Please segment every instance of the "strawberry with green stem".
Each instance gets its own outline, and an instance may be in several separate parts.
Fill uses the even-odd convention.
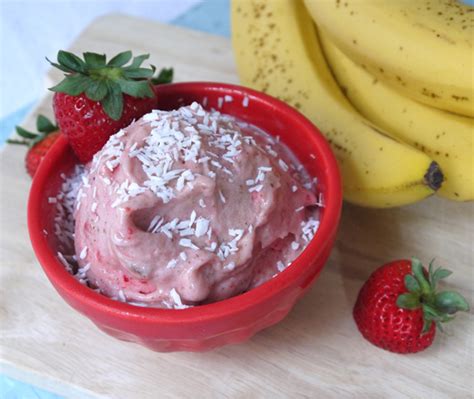
[[[107,141],[110,136],[145,114],[156,108],[156,91],[154,85],[172,82],[173,69],[163,69],[158,73],[153,65],[147,68],[142,67],[142,63],[149,58],[148,54],[140,55],[132,58],[132,51],[126,51],[118,54],[107,62],[106,55],[89,52],[83,53],[83,59],[67,51],[59,51],[56,63],[48,60],[52,65],[65,73],[65,78],[57,85],[49,89],[55,92],[53,99],[53,107],[56,119],[62,133],[66,135],[72,148],[80,160],[85,163],[91,160],[93,156]]]
[[[47,152],[59,136],[59,131],[57,126],[46,117],[42,115],[38,115],[36,123],[36,126],[38,133],[31,132],[19,126],[16,127],[16,132],[23,140],[13,139],[6,140],[8,143],[13,144],[27,145],[29,149],[25,157],[25,166],[28,173],[32,178],[36,172],[36,171]]]
[[[442,323],[451,321],[457,311],[469,311],[469,306],[466,300],[459,294],[453,291],[446,291],[436,292],[438,282],[452,274],[449,270],[439,268],[435,269],[432,261],[427,272],[418,259],[413,258],[411,262],[407,260],[394,261],[379,268],[372,274],[360,290],[353,312],[353,316],[360,331],[365,338],[375,345],[390,351],[400,353],[412,353],[420,351],[431,345],[435,336],[436,328],[442,329]]]

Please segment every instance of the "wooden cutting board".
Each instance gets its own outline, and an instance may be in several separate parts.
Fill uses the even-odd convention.
[[[184,353],[155,353],[136,345],[118,341],[102,333],[88,320],[66,305],[47,280],[33,254],[27,233],[26,208],[30,180],[25,174],[23,164],[24,149],[7,145],[0,153],[0,258],[1,272],[0,342],[1,372],[69,397],[131,398],[273,398],[295,397],[344,398],[469,398],[473,392],[473,313],[460,315],[449,329],[449,335],[439,335],[432,347],[419,354],[408,356],[395,355],[376,348],[361,338],[351,317],[351,310],[361,285],[375,267],[388,260],[416,255],[426,262],[436,257],[438,263],[449,267],[456,272],[449,280],[450,287],[458,289],[473,303],[473,269],[474,203],[455,203],[433,198],[412,206],[390,210],[370,210],[345,204],[337,244],[319,280],[283,322],[259,334],[246,343],[200,354]],[[109,15],[96,21],[83,32],[71,48],[74,52],[93,51],[111,53],[130,49],[137,53],[151,52],[151,62],[158,66],[174,66],[177,81],[192,80],[237,81],[230,43],[227,39],[119,15]],[[46,95],[23,125],[32,127],[37,112],[51,114],[50,95]],[[51,72],[48,81],[58,81],[60,73]]]

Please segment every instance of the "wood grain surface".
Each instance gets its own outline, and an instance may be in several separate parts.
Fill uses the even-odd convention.
[[[438,198],[431,198],[418,204],[391,210],[370,210],[345,204],[337,243],[327,265],[318,281],[283,322],[258,334],[246,343],[200,354],[182,353],[157,354],[137,345],[118,341],[102,333],[89,321],[66,305],[46,279],[30,246],[26,223],[26,206],[30,180],[23,169],[24,148],[6,146],[0,153],[0,263],[1,267],[0,344],[1,372],[72,398],[299,398],[473,398],[473,314],[461,314],[448,328],[448,334],[438,336],[433,346],[422,353],[406,356],[392,354],[376,348],[362,339],[351,317],[351,310],[359,288],[374,268],[388,260],[416,255],[426,262],[436,257],[438,263],[455,271],[448,284],[462,293],[473,303],[474,204],[449,202]],[[77,40],[71,48],[75,51],[90,50],[112,54],[125,49],[151,53],[151,62],[158,66],[174,66],[177,80],[206,80],[237,82],[230,44],[226,39],[118,15],[110,15],[95,21]],[[51,115],[50,96],[46,95],[24,125],[32,125],[37,111]],[[51,72],[48,81],[56,81],[61,76]]]

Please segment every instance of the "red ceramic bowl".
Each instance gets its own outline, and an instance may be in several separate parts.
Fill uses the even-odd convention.
[[[60,174],[69,172],[77,161],[65,138],[61,137],[48,153],[37,172],[32,184],[28,206],[28,227],[34,251],[47,276],[55,288],[68,304],[94,322],[100,329],[117,338],[138,343],[156,351],[202,351],[246,340],[257,332],[282,320],[319,275],[331,251],[335,238],[341,211],[341,183],[337,164],[329,146],[317,128],[298,112],[279,100],[243,87],[217,83],[193,82],[165,85],[158,87],[159,109],[171,109],[196,101],[207,104],[206,108],[217,108],[222,103],[221,112],[236,116],[261,128],[274,136],[280,135],[282,141],[288,145],[311,174],[318,178],[318,187],[323,196],[325,206],[322,211],[319,230],[304,252],[285,270],[264,284],[243,294],[219,302],[181,310],[174,310],[138,307],[110,299],[82,285],[67,272],[56,256],[57,241],[53,232],[54,204],[48,204],[48,197],[57,195],[61,182]],[[222,101],[227,94],[233,97],[231,102]]]

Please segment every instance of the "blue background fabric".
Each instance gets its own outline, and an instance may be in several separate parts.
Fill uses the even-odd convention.
[[[37,79],[45,73],[47,67],[38,73],[37,63],[46,64],[43,49],[49,50],[48,58],[54,56],[58,48],[65,48],[84,27],[96,17],[111,12],[120,12],[148,18],[153,15],[157,4],[161,10],[155,19],[162,22],[169,22],[175,25],[219,35],[230,37],[229,0],[194,0],[124,1],[61,1],[58,7],[58,1],[8,1],[0,0],[1,26],[0,44],[2,88],[0,107],[0,147],[12,133],[15,126],[21,123],[40,98],[42,88],[41,84],[18,97],[13,84],[26,79],[32,73],[32,79]],[[0,374],[0,399],[62,399],[62,397]],[[35,45],[39,49],[34,64],[17,66],[28,56],[14,53],[14,60],[7,60],[8,49],[7,42],[12,43],[13,34],[19,35],[13,39],[15,46],[23,40],[38,34],[43,35]],[[34,19],[39,8],[45,9],[55,3],[55,15],[45,16],[42,25],[56,25],[55,29],[36,30],[36,23],[29,25],[25,22],[18,26],[18,19],[25,11],[29,14],[25,20]],[[83,7],[87,4],[87,9],[81,21],[83,26],[61,26],[57,21],[65,20],[76,12],[78,2]],[[62,35],[61,29],[70,31],[64,38],[70,41],[51,45],[51,37]],[[8,79],[10,83],[5,83],[3,79]],[[11,104],[16,105],[11,110]]]

